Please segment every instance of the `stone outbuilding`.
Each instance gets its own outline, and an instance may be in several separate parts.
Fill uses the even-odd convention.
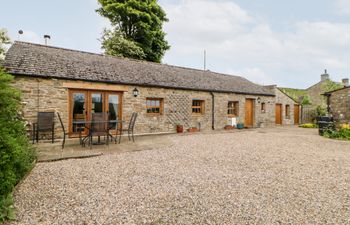
[[[349,86],[330,92],[326,93],[325,96],[327,96],[328,110],[329,114],[333,116],[335,121],[341,123],[349,123],[350,125],[350,86],[348,85]]]
[[[289,105],[288,112],[281,124],[294,124],[293,109],[294,104],[287,97],[279,97],[280,92],[253,83],[242,77],[222,74],[206,71],[109,56],[23,42],[15,42],[8,51],[6,57],[4,65],[7,72],[15,76],[14,86],[21,90],[23,94],[24,116],[31,123],[36,122],[37,112],[48,111],[59,112],[70,137],[77,137],[79,126],[73,122],[90,120],[93,113],[102,112],[108,112],[111,119],[120,119],[128,121],[133,112],[138,112],[138,117],[135,130],[138,134],[161,133],[172,133],[176,131],[176,125],[181,124],[186,128],[195,127],[202,130],[222,129],[227,125],[234,123],[244,123],[246,127],[271,126],[275,124],[276,96],[278,104],[284,104],[282,111]]]
[[[275,124],[278,125],[298,125],[300,120],[301,110],[301,108],[298,102],[297,102],[292,98],[275,85],[270,85],[272,86],[265,86],[268,88],[272,90],[275,95]]]

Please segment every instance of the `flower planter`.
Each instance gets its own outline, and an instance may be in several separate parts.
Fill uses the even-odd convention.
[[[176,127],[177,133],[183,133],[183,125],[177,125]]]
[[[199,128],[193,127],[192,127],[188,129],[188,132],[192,133],[200,131],[197,129]]]
[[[233,130],[235,127],[231,125],[227,125],[223,128],[226,130]]]
[[[237,125],[237,129],[244,129],[244,123],[238,123]]]

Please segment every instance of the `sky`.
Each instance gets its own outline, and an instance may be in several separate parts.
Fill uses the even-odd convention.
[[[164,29],[167,34],[166,38],[172,47],[164,56],[163,63],[192,68],[203,69],[203,61],[204,49],[207,53],[207,69],[217,72],[242,76],[256,83],[265,85],[276,84],[282,87],[307,88],[320,80],[320,76],[327,68],[332,80],[337,81],[350,77],[350,0],[296,0],[292,1],[270,0],[158,0],[167,14],[169,21],[164,24]],[[103,28],[110,27],[109,21],[103,18],[94,11],[98,8],[97,0],[33,0],[29,1],[13,0],[9,1],[1,0],[0,28],[6,28],[11,39],[44,44],[43,34],[51,35],[50,45],[97,53],[103,53],[99,39]],[[18,30],[23,30],[24,34],[19,37]]]

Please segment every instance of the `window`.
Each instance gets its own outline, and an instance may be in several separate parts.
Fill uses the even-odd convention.
[[[285,114],[286,118],[290,118],[290,105],[286,105],[285,108]]]
[[[266,104],[265,103],[261,103],[261,112],[264,113],[266,112]]]
[[[229,101],[228,104],[228,115],[232,117],[236,117],[238,116],[239,108],[239,102],[237,101]]]
[[[195,114],[204,114],[204,101],[202,100],[192,100],[192,113]]]
[[[159,115],[163,114],[163,99],[159,98],[146,98],[146,106],[147,114],[159,114]]]

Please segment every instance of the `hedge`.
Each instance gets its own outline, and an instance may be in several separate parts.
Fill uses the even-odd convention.
[[[29,142],[26,134],[25,125],[20,115],[21,109],[21,103],[20,92],[10,85],[13,80],[12,76],[5,73],[0,67],[0,222],[9,219],[13,219],[12,192],[15,186],[26,174],[33,166],[36,158],[34,149]]]

